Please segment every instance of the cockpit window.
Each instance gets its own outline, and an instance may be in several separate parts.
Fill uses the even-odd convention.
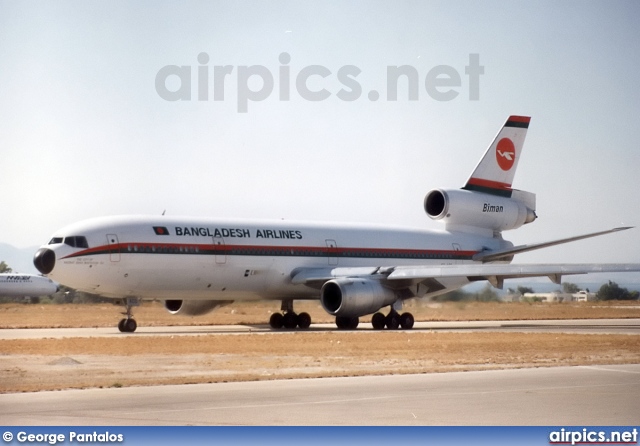
[[[64,238],[64,243],[72,247],[81,248],[89,248],[86,237],[82,236],[70,236]]]
[[[63,242],[63,238],[61,237],[53,237],[48,244],[50,245],[55,244],[59,244]]]

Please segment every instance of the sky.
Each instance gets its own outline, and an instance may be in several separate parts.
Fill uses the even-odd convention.
[[[0,1],[0,179],[1,197],[0,241],[20,248],[41,245],[59,228],[82,219],[106,215],[143,214],[359,222],[441,229],[441,223],[429,220],[422,207],[425,194],[433,188],[462,186],[509,114],[532,116],[514,187],[536,193],[538,221],[503,236],[517,244],[537,242],[620,226],[640,226],[639,155],[636,131],[640,108],[640,28],[640,4],[636,1],[486,1],[281,1],[259,2],[235,1]],[[518,262],[640,262],[640,228],[630,231],[517,256]],[[388,67],[400,67],[418,74],[416,84],[400,78],[396,101],[389,94]]]

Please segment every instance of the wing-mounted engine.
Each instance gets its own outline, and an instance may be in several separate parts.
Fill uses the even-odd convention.
[[[209,313],[217,308],[233,303],[233,301],[196,300],[165,300],[164,305],[168,312],[175,315],[200,316]]]
[[[502,196],[486,193],[461,189],[452,190],[434,189],[427,194],[424,201],[424,207],[427,214],[430,218],[444,222],[448,231],[454,231],[494,234],[506,230],[515,229],[532,222],[536,219],[535,208],[535,194],[517,190],[510,190],[510,196]]]
[[[329,314],[340,317],[358,317],[376,312],[382,307],[393,304],[398,298],[394,291],[381,285],[380,281],[363,278],[339,278],[325,282],[321,290],[321,302],[323,307]]]

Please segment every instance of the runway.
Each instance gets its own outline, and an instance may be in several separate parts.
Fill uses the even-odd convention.
[[[0,418],[4,425],[329,425],[636,425],[640,420],[640,365],[619,365],[615,366],[587,366],[371,377],[271,381],[109,389],[96,389],[0,395]]]
[[[600,334],[640,334],[640,319],[576,319],[574,320],[479,321],[432,322],[416,322],[412,331],[462,332],[480,332],[484,331],[503,332],[538,332]],[[32,329],[0,329],[0,340],[86,337],[139,336],[176,336],[222,334],[244,334],[255,333],[268,334],[291,333],[291,330],[273,330],[267,325],[233,325],[195,326],[185,326],[139,327],[135,333],[120,333],[116,327],[100,328],[54,328]],[[335,324],[313,324],[305,333],[336,331]],[[356,332],[374,332],[370,323],[361,323]]]

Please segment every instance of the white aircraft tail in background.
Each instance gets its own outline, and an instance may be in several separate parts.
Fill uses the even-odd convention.
[[[58,285],[49,278],[31,274],[7,273],[2,273],[0,276],[0,296],[7,297],[35,297],[52,295],[58,291]]]
[[[414,318],[409,312],[399,313],[405,299],[436,296],[476,281],[486,280],[501,288],[505,279],[544,276],[559,284],[563,275],[602,272],[640,271],[639,264],[539,265],[509,265],[515,254],[627,229],[619,228],[540,243],[515,246],[503,238],[502,233],[535,221],[535,194],[511,188],[530,120],[529,116],[510,116],[462,189],[436,189],[427,193],[424,204],[428,216],[445,224],[446,231],[366,225],[259,220],[234,220],[157,216],[127,216],[98,218],[73,224],[54,233],[50,241],[35,253],[34,264],[40,272],[71,288],[125,301],[127,305],[126,318],[120,321],[119,330],[126,332],[135,331],[137,325],[131,314],[132,305],[142,299],[163,299],[167,310],[174,314],[199,315],[236,300],[262,299],[280,301],[283,313],[274,313],[269,321],[272,328],[308,328],[312,320],[307,313],[295,314],[293,301],[303,299],[318,299],[326,311],[335,317],[338,328],[356,328],[362,316],[374,313],[371,320],[374,329],[413,328]],[[388,306],[387,315],[379,311]]]

